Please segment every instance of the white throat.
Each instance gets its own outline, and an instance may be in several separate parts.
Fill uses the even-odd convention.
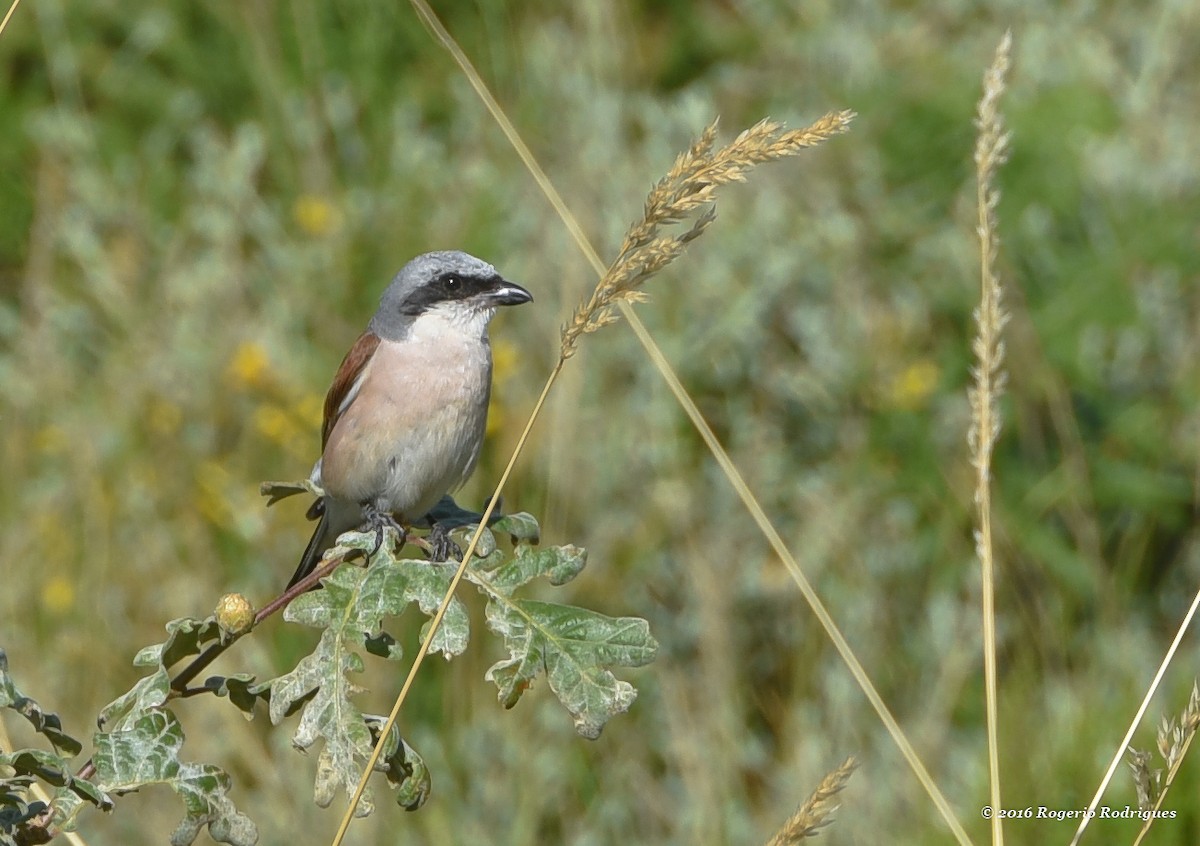
[[[495,307],[481,306],[460,301],[436,304],[417,316],[410,325],[407,340],[419,343],[424,343],[454,340],[466,341],[486,340],[487,327],[495,312]]]

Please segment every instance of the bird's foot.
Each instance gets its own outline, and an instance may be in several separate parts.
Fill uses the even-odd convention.
[[[376,535],[374,546],[367,558],[373,557],[382,547],[386,529],[391,528],[395,530],[398,536],[398,547],[403,546],[406,539],[406,530],[395,518],[390,512],[384,511],[369,503],[363,509],[367,528],[374,531]]]
[[[426,539],[430,561],[441,562],[452,560],[461,561],[463,553],[459,546],[450,538],[449,531],[441,523],[433,522]]]

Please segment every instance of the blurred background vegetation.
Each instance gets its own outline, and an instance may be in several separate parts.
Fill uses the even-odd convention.
[[[986,758],[966,394],[978,280],[971,153],[980,77],[1005,27],[1014,29],[1016,64],[1005,104],[1015,153],[1000,177],[1010,385],[995,470],[999,568],[1001,769],[1006,806],[1085,807],[1200,579],[1197,533],[1200,360],[1197,237],[1200,232],[1200,6],[1181,0],[1152,3],[893,3],[750,0],[435,4],[603,252],[612,253],[650,185],[715,114],[728,135],[769,114],[796,127],[834,108],[859,112],[852,132],[727,192],[714,227],[652,290],[640,312],[797,554],[974,837],[985,841]],[[557,350],[557,328],[595,279],[463,78],[404,3],[35,1],[22,4],[0,41],[0,559],[0,641],[23,688],[84,735],[99,709],[137,678],[130,658],[175,616],[204,615],[227,589],[264,602],[285,583],[310,531],[297,500],[266,511],[257,483],[305,476],[316,454],[322,391],[392,273],[416,252],[456,246],[485,257],[536,293],[537,306],[501,316],[492,327],[498,368],[490,440],[462,502],[476,506],[493,484]],[[501,651],[479,628],[468,657],[426,665],[400,726],[432,767],[435,794],[418,814],[384,806],[351,834],[356,843],[743,843],[764,841],[826,773],[852,752],[862,759],[826,841],[926,843],[948,839],[935,812],[629,332],[619,326],[587,339],[564,375],[505,502],[542,518],[547,540],[589,547],[590,569],[557,596],[608,613],[647,616],[663,647],[657,662],[630,675],[642,695],[595,743],[584,742],[544,688],[504,713],[480,676]],[[312,768],[264,718],[248,723],[224,702],[193,700],[181,707],[190,758],[224,765],[267,843],[328,841],[339,816],[311,805]],[[175,797],[150,791],[83,823],[90,844],[162,843],[178,817]],[[316,636],[273,620],[220,666],[265,677],[287,670]],[[1181,818],[1157,824],[1154,843],[1200,840],[1194,760],[1166,802]],[[1196,672],[1195,638],[1187,640],[1150,714],[1181,710]],[[1009,823],[1012,842],[1066,842],[1075,822]],[[385,712],[400,682],[390,665],[366,673],[366,709]],[[1095,821],[1092,842],[1129,842],[1137,824]],[[1105,804],[1137,803],[1130,778],[1119,772]],[[1150,725],[1134,744],[1154,747]]]

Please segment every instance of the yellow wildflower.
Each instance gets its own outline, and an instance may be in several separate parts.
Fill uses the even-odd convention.
[[[339,216],[335,207],[325,198],[311,194],[302,194],[294,201],[292,210],[293,218],[301,230],[307,235],[314,237],[323,237],[329,235],[337,229],[340,223]]]
[[[253,412],[253,420],[255,427],[259,432],[270,440],[278,444],[285,444],[298,435],[295,421],[285,410],[275,405],[261,405]]]
[[[73,582],[64,575],[53,575],[43,583],[41,591],[41,605],[49,612],[56,615],[60,615],[69,611],[74,607],[76,599],[76,593]]]
[[[253,341],[243,341],[236,349],[226,369],[226,378],[238,388],[244,390],[251,387],[262,387],[270,382],[270,361],[265,349],[260,343]]]
[[[896,408],[912,410],[922,407],[937,386],[940,376],[940,369],[932,359],[924,358],[915,361],[893,376],[886,389],[886,398],[889,405]]]

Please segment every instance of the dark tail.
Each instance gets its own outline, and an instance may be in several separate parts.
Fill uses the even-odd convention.
[[[320,520],[305,550],[298,566],[287,586],[289,589],[308,575],[315,569],[323,554],[328,547],[326,540],[329,518],[328,509],[322,509]]]

